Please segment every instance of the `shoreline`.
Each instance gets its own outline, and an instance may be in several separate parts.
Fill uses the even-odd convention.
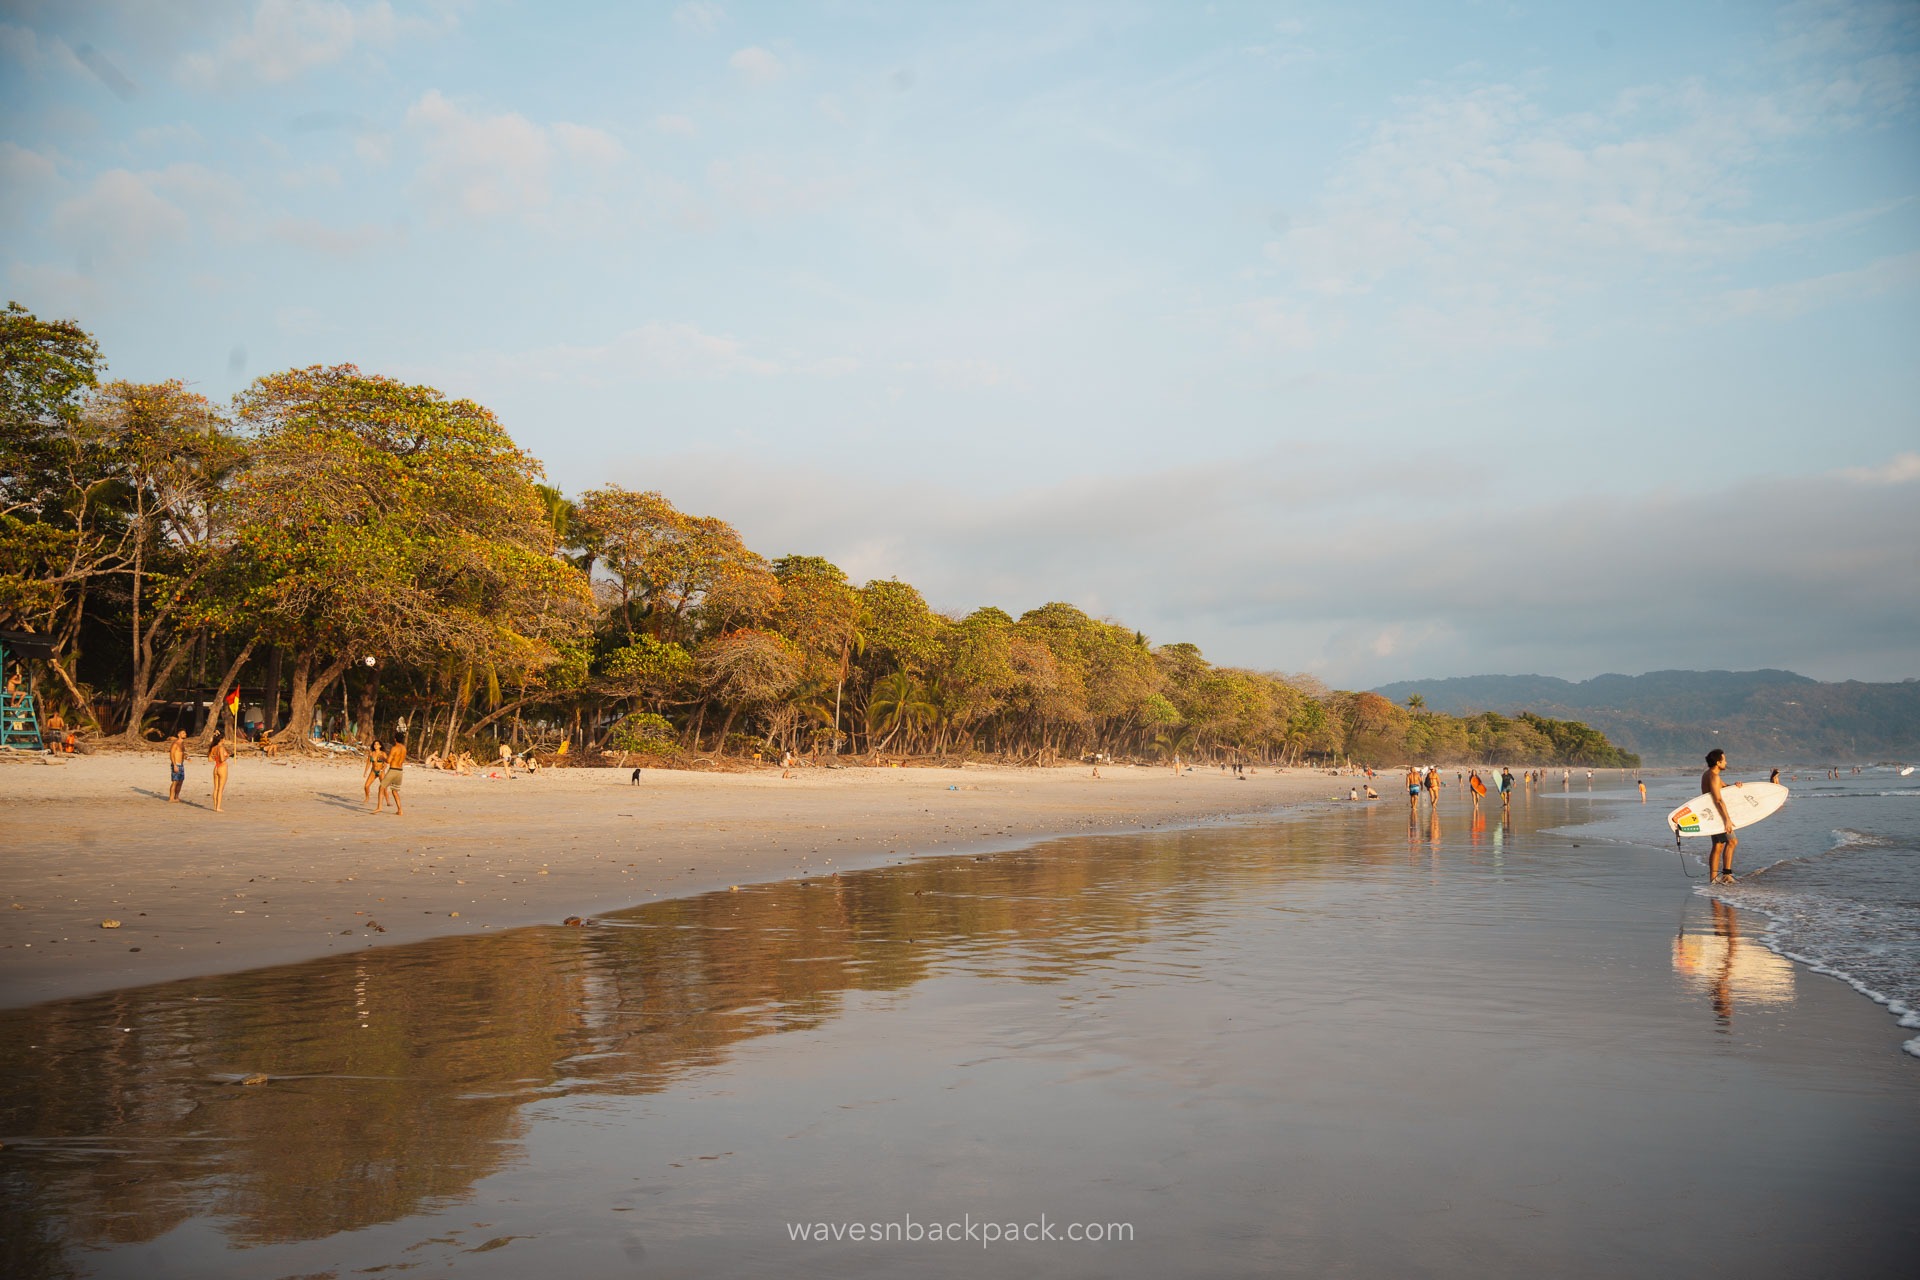
[[[9,864],[8,906],[0,916],[0,1007],[15,1007],[428,939],[545,924],[743,885],[814,878],[921,857],[987,855],[1069,836],[1183,828],[1341,803],[1349,780],[1312,769],[1261,768],[1244,779],[1199,765],[1176,778],[1167,766],[1053,767],[853,768],[699,772],[647,768],[634,786],[628,769],[562,769],[504,779],[409,768],[402,817],[366,812],[358,760],[236,758],[222,815],[210,811],[206,764],[191,760],[181,804],[167,804],[165,757],[133,751],[9,763],[0,773],[12,818],[0,846]]]

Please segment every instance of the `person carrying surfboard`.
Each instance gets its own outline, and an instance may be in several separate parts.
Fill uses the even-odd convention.
[[[1709,859],[1710,883],[1732,883],[1736,880],[1732,873],[1733,859],[1738,842],[1735,832],[1735,823],[1723,795],[1721,775],[1726,767],[1727,757],[1723,749],[1715,748],[1704,757],[1708,766],[1701,779],[1703,792],[1710,797],[1723,822],[1724,832],[1712,835]]]

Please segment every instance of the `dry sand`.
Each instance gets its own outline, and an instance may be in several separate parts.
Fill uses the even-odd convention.
[[[1259,770],[1243,781],[1219,770],[1105,766],[1096,780],[1087,767],[861,768],[709,773],[647,769],[635,786],[627,769],[562,769],[509,779],[406,769],[405,816],[369,813],[357,761],[243,755],[234,762],[223,814],[210,810],[210,766],[191,759],[182,803],[167,804],[167,759],[161,753],[133,752],[0,765],[7,909],[0,911],[0,1006],[11,1007],[172,979],[312,958],[346,949],[563,920],[665,898],[926,856],[1016,848],[1049,836],[1189,825],[1344,797],[1352,780],[1313,770]]]

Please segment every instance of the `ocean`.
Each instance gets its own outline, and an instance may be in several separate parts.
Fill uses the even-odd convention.
[[[1792,797],[1779,814],[1741,831],[1733,886],[1709,886],[1699,857],[1676,858],[1676,864],[1702,880],[1696,892],[1766,918],[1766,929],[1748,931],[1777,954],[1843,982],[1889,1010],[1904,1028],[1920,1030],[1920,771],[1902,778],[1899,765],[1876,765],[1830,779],[1822,766],[1782,769]],[[1564,829],[1636,844],[1672,848],[1663,820],[1666,813],[1698,792],[1696,776],[1650,778],[1648,803],[1642,808],[1635,793],[1602,792],[1591,822]],[[1686,853],[1704,855],[1707,841],[1691,837],[1682,843]],[[1904,1044],[1906,1051],[1920,1058],[1919,1034]],[[1584,795],[1580,778],[1569,796]]]

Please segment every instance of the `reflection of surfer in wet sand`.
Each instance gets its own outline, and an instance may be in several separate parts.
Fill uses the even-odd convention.
[[[1729,1030],[1733,1011],[1732,984],[1735,954],[1739,944],[1737,921],[1734,909],[1718,899],[1711,899],[1715,935],[1725,940],[1724,957],[1711,983],[1711,997],[1717,1018],[1723,1031]]]
[[[1732,883],[1736,880],[1732,873],[1734,853],[1738,844],[1734,820],[1724,798],[1721,779],[1727,760],[1724,750],[1715,748],[1704,757],[1708,767],[1702,775],[1702,789],[1710,798],[1721,817],[1724,829],[1722,833],[1712,835],[1709,859],[1710,883]]]

